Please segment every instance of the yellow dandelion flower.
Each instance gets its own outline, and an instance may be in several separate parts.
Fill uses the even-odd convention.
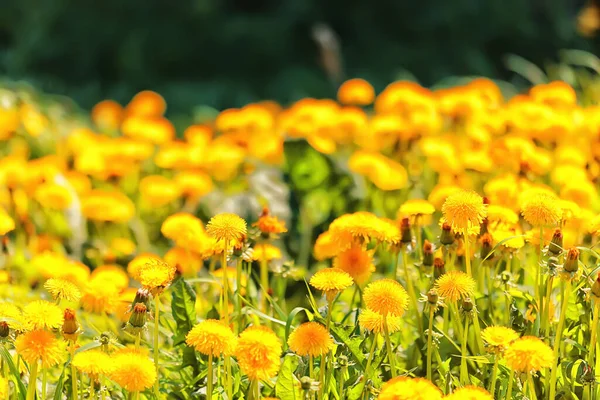
[[[325,293],[329,301],[330,301],[340,292],[351,286],[353,283],[352,277],[346,272],[338,268],[325,268],[320,270],[313,275],[310,280],[310,285]]]
[[[266,243],[261,243],[254,246],[252,255],[252,259],[256,261],[260,261],[264,258],[269,261],[282,258],[282,254],[280,249],[272,244]]]
[[[284,233],[288,231],[285,225],[285,222],[279,219],[275,216],[270,215],[269,208],[265,207],[262,212],[257,222],[254,223],[253,226],[258,227],[261,232],[265,234],[273,234]]]
[[[151,260],[143,266],[140,271],[140,283],[146,288],[152,290],[166,287],[171,283],[175,276],[176,268],[164,262],[159,260]]]
[[[516,371],[526,373],[531,373],[539,371],[543,369],[552,367],[554,363],[554,357],[552,349],[539,338],[531,336],[525,336],[511,343],[503,355],[505,359],[508,367]]]
[[[503,206],[497,205],[488,205],[487,210],[487,218],[489,225],[496,226],[500,225],[505,226],[513,226],[518,223],[519,219],[518,214],[511,209]]]
[[[238,241],[246,236],[247,228],[246,222],[242,218],[235,214],[229,213],[222,213],[211,218],[206,227],[206,232],[211,236],[218,240],[227,242]]]
[[[273,331],[267,327],[257,326],[252,326],[243,331],[240,335],[236,349],[236,357],[242,373],[246,374],[252,380],[265,380],[276,376],[280,366],[280,358],[282,350],[281,341]]]
[[[375,267],[373,263],[373,252],[362,248],[362,246],[354,245],[352,247],[338,254],[333,261],[333,266],[347,272],[353,279],[356,283],[361,284],[367,281],[375,270]]]
[[[393,333],[399,331],[403,324],[402,318],[397,316],[389,315],[389,314],[385,317],[381,314],[372,310],[368,309],[363,309],[359,315],[358,321],[360,326],[365,329],[371,332],[380,334],[384,333],[384,318],[386,318],[388,327],[389,333]]]
[[[464,387],[459,388],[455,391],[444,398],[446,400],[494,400],[493,396],[489,392],[483,388],[478,387],[469,385]]]
[[[392,379],[384,384],[377,398],[379,400],[442,400],[442,393],[431,381],[421,378],[398,377]]]
[[[322,325],[316,322],[308,322],[300,325],[291,333],[288,339],[288,344],[291,350],[297,354],[303,356],[322,356],[328,353],[334,346],[334,342],[326,328]]]
[[[336,256],[342,250],[347,248],[346,244],[341,245],[336,241],[334,237],[329,230],[320,234],[317,238],[315,242],[313,250],[315,258],[320,261],[328,258],[332,258]],[[600,231],[600,217],[599,219],[598,225]]]
[[[211,355],[218,357],[223,354],[230,355],[234,352],[236,344],[236,338],[230,327],[220,321],[209,319],[199,323],[190,330],[186,337],[186,341],[187,345],[195,348],[199,352],[206,355]]]
[[[140,392],[152,387],[156,380],[157,376],[154,364],[146,354],[142,354],[136,351],[123,352],[113,355],[114,368],[109,372],[110,379],[129,392]]]
[[[103,280],[91,280],[83,289],[81,301],[82,306],[85,311],[98,314],[111,313],[113,312],[118,300],[120,289],[116,286],[109,283]]]
[[[36,201],[42,205],[42,207],[59,210],[63,210],[69,207],[72,201],[72,197],[71,194],[67,188],[58,184],[51,182],[46,182],[37,187],[34,194]]]
[[[32,330],[49,329],[49,330],[56,329],[62,326],[63,322],[63,311],[56,305],[47,301],[41,300],[37,300],[26,305],[23,310],[23,318],[28,328]]]
[[[5,235],[9,232],[15,229],[15,223],[14,221],[3,208],[0,207],[0,236]]]
[[[19,335],[15,341],[15,348],[18,354],[30,365],[41,361],[42,368],[48,368],[56,365],[63,361],[66,355],[66,342],[58,339],[51,332],[44,330],[32,330],[32,331]]]
[[[98,267],[93,271],[90,278],[97,281],[104,281],[117,287],[122,290],[129,286],[129,278],[127,274],[119,265],[110,264],[106,264]]]
[[[503,352],[514,340],[518,339],[519,335],[513,330],[509,328],[501,326],[491,326],[484,329],[481,333],[482,338],[488,347],[492,352]]]
[[[523,200],[521,204],[521,213],[526,221],[533,226],[543,226],[556,225],[561,218],[563,212],[557,197],[549,193],[537,191],[536,189],[531,189],[532,193],[528,194],[529,191],[523,194]]]
[[[450,271],[437,279],[435,283],[435,287],[439,295],[448,301],[453,303],[459,300],[473,295],[476,287],[476,282],[470,276],[463,272],[459,271]]]
[[[443,221],[451,225],[452,229],[457,233],[461,233],[466,235],[479,232],[479,226],[486,216],[486,207],[481,196],[472,191],[462,190],[450,194],[447,198],[442,207]]]
[[[204,228],[201,220],[189,213],[179,212],[181,213],[176,213],[166,218],[161,226],[161,232],[164,236],[178,242],[181,237],[194,232],[200,232],[204,233]]]
[[[405,217],[409,217],[411,224],[415,224],[424,225],[428,223],[431,218],[430,217],[435,211],[435,206],[427,200],[421,199],[411,199],[402,204],[398,211],[397,216],[399,220]]]
[[[195,276],[202,266],[202,258],[196,253],[190,250],[180,247],[173,247],[164,255],[164,259],[169,265],[173,265],[178,272],[187,277],[191,277]]]
[[[461,191],[460,187],[453,185],[449,185],[440,183],[433,188],[428,197],[428,201],[432,204],[439,210],[442,208],[444,203],[448,197],[452,194],[456,192]]]
[[[0,305],[0,321],[7,323],[10,328],[17,331],[21,331],[25,330],[26,324],[21,311],[17,306],[11,303],[1,302]]]
[[[364,302],[367,308],[385,316],[390,315],[399,317],[403,315],[408,306],[409,297],[406,291],[401,284],[394,280],[390,279],[382,279],[369,284],[365,289],[363,295]]]
[[[153,260],[161,260],[160,256],[150,253],[143,253],[138,255],[130,261],[127,267],[127,272],[132,279],[139,281],[140,277],[141,270],[145,265]]]
[[[72,362],[73,366],[79,371],[87,375],[96,382],[99,376],[104,375],[109,375],[114,367],[113,360],[108,354],[101,350],[95,349],[85,351],[75,354]]]
[[[562,211],[561,220],[563,223],[575,219],[579,218],[581,214],[581,209],[578,204],[572,201],[566,200],[559,200],[559,205]]]
[[[590,221],[588,227],[589,234],[596,235],[600,234],[600,214],[596,216]]]
[[[44,287],[52,296],[56,300],[63,300],[73,302],[77,302],[81,297],[81,293],[79,289],[76,285],[69,281],[63,279],[57,278],[52,278],[45,281]]]
[[[346,214],[335,219],[329,226],[329,231],[332,236],[333,241],[337,242],[340,246],[342,250],[350,246],[352,242],[367,243],[372,240],[376,240],[380,242],[384,242],[388,239],[390,227],[388,222],[382,220],[370,212],[364,212],[362,211],[351,214]]]

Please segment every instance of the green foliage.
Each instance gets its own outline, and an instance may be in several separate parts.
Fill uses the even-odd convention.
[[[174,333],[173,341],[175,346],[181,345],[183,356],[181,368],[191,366],[196,374],[199,368],[198,360],[197,360],[194,349],[185,345],[185,337],[196,323],[196,313],[195,308],[196,294],[192,286],[180,277],[173,285],[171,290],[172,296],[171,308],[173,317],[176,323],[176,329]]]

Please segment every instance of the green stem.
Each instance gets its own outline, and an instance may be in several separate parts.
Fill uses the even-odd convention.
[[[488,314],[490,319],[494,324],[493,302],[493,282],[492,278],[493,274],[491,265],[487,269],[486,267],[488,274],[487,284],[488,300]]]
[[[90,377],[90,399],[94,399],[96,398],[95,393],[95,389],[94,382],[93,378]],[[44,396],[43,398],[45,398]]]
[[[368,376],[368,372],[371,364],[374,357],[375,350],[377,343],[378,335],[376,332],[374,335],[372,344],[369,353],[366,366],[365,369],[365,376]]]
[[[450,323],[449,312],[450,311],[448,306],[444,306],[443,309],[443,330],[444,332],[448,332]]]
[[[434,307],[430,306],[429,315],[429,319],[427,345],[427,379],[432,381],[432,351],[433,343],[432,345],[433,331]]]
[[[47,380],[47,370],[48,369],[44,368],[42,370],[42,399],[46,399]]]
[[[259,383],[258,380],[253,380],[251,384],[252,388],[252,396],[254,400],[256,400],[260,399]]]
[[[345,377],[347,369],[347,365],[340,368],[340,370],[338,380],[339,387],[338,388],[338,394],[340,399],[345,399],[344,389]]]
[[[138,350],[140,349],[141,336],[141,332],[138,332],[135,339],[135,349]]]
[[[600,302],[593,300],[593,314],[591,330],[590,350],[588,354],[588,365],[592,367],[595,365],[595,352],[597,344],[598,319],[600,312]]]
[[[212,400],[213,388],[213,357],[212,353],[209,353],[208,361],[207,382],[207,400]]]
[[[514,369],[511,369],[509,375],[508,382],[508,386],[506,394],[506,400],[512,400],[512,397],[513,385],[515,377],[515,373]]]
[[[529,392],[529,398],[532,400],[537,400],[537,399],[534,382],[533,379],[533,375],[530,373],[528,373],[527,384],[528,382]]]
[[[396,377],[395,358],[394,354],[393,353],[392,346],[387,320],[387,316],[383,316],[383,324],[385,339],[388,354],[389,364],[390,362],[391,374],[392,378]]]
[[[549,392],[550,394],[549,399],[554,399],[556,391],[556,385],[558,368],[560,364],[559,361],[559,354],[560,348],[562,341],[562,336],[568,304],[569,295],[571,290],[571,280],[567,279],[563,292],[563,295],[561,308],[559,321],[556,332],[554,344],[554,364],[551,373]]]
[[[324,399],[326,389],[325,380],[325,372],[327,368],[326,365],[326,357],[324,354],[320,356],[320,375],[319,379],[320,385],[320,394],[319,399]]]
[[[475,336],[475,341],[477,345],[477,350],[479,353],[483,353],[484,349],[483,338],[482,340],[480,324],[478,317],[478,311],[476,306],[474,306],[473,311],[473,325]]]
[[[30,367],[30,374],[26,400],[34,400],[36,396],[36,385],[38,370],[38,362],[34,362]]]
[[[233,390],[231,372],[231,357],[229,356],[225,356],[225,361],[224,359],[225,367],[225,371],[226,387],[225,387],[228,398],[232,399],[232,394]]]
[[[452,318],[454,325],[456,329],[457,337],[462,338],[464,334],[463,327],[462,323],[461,325],[461,320],[460,315],[457,308],[457,304],[455,303],[450,303],[450,306],[452,314]]]
[[[495,356],[491,379],[490,389],[490,393],[494,399],[495,397],[495,392],[497,377],[498,368],[499,362],[499,358],[501,357]]]
[[[99,388],[101,400],[105,400],[104,382],[104,376],[100,376],[99,380],[100,386],[100,388]]]
[[[236,329],[235,332],[239,334],[241,332],[241,328],[242,322],[241,323],[242,293],[242,270],[243,266],[242,264],[242,260],[240,259],[237,264],[236,273],[236,299],[235,303],[236,309],[236,321],[235,325]]]
[[[260,299],[260,308],[261,312],[267,314],[267,294],[269,289],[268,272],[268,263],[265,252],[263,250],[263,254],[260,261],[260,279],[263,293]]]
[[[465,316],[463,335],[461,346],[461,353],[460,376],[460,381],[463,386],[468,385],[469,381],[468,373],[467,360],[467,348],[469,325],[469,320],[468,316]]]
[[[75,342],[71,340],[70,345],[71,365],[71,372],[72,394],[72,398],[73,400],[77,400],[78,396],[78,379],[76,369],[72,362],[74,357],[75,347]]]
[[[470,239],[467,232],[464,236],[465,252],[466,271],[467,275],[468,275],[472,277],[471,264],[470,240]]]
[[[154,386],[154,390],[156,398],[160,399],[159,384],[159,329],[160,323],[159,319],[160,315],[160,295],[156,293],[155,300],[155,318],[154,341],[153,345],[154,357],[154,361],[156,373],[157,377]]]
[[[314,359],[312,355],[309,355],[309,377],[312,379],[314,375]]]
[[[228,299],[229,291],[229,284],[227,270],[227,260],[228,244],[226,240],[225,242],[224,248],[222,256],[221,267],[223,271],[223,307],[222,311],[224,318],[225,325],[229,327],[229,297]]]
[[[550,305],[553,285],[553,277],[552,275],[548,277],[547,283],[546,294],[544,301],[542,305],[541,322],[541,334],[546,337],[546,342],[549,342],[549,331],[548,326],[550,317],[549,314]]]
[[[412,305],[416,318],[419,335],[423,335],[423,327],[422,322],[421,315],[419,311],[418,302],[414,288],[413,284],[408,267],[408,254],[406,250],[401,250],[403,255],[403,265],[404,269],[407,288],[408,293],[411,299]]]

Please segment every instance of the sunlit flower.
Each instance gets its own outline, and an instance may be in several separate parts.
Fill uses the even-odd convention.
[[[31,330],[50,329],[56,329],[62,326],[63,322],[63,312],[59,307],[52,303],[42,300],[36,300],[26,305],[23,309],[23,318],[27,325]]]
[[[543,369],[552,367],[555,361],[552,349],[539,338],[531,336],[524,336],[510,344],[504,354],[504,358],[509,368],[519,372],[527,373],[531,373],[539,371]]]
[[[431,215],[435,212],[435,208],[433,204],[426,200],[422,199],[411,199],[402,204],[398,211],[398,218],[406,217],[410,217],[412,225],[416,223],[423,224],[429,221],[419,217],[427,217]]]
[[[348,273],[356,283],[361,284],[367,281],[375,270],[375,267],[373,263],[373,252],[365,249],[358,245],[353,245],[352,247],[339,253],[333,260],[333,266],[342,270]]]
[[[493,396],[489,392],[483,388],[469,385],[459,388],[444,398],[446,400],[494,400]]]
[[[100,375],[108,375],[114,369],[113,359],[108,354],[101,350],[97,349],[92,349],[75,354],[72,362],[77,370],[89,376],[93,380],[97,381]]]
[[[161,260],[160,256],[150,253],[143,253],[138,255],[130,261],[127,267],[127,272],[132,279],[139,281],[142,268],[148,263],[154,260]]]
[[[110,264],[107,264],[96,267],[92,273],[90,279],[97,281],[106,281],[108,284],[113,285],[121,289],[125,289],[129,284],[129,278],[127,274],[119,265]]]
[[[508,346],[511,343],[520,336],[513,330],[509,328],[501,326],[489,326],[482,331],[481,334],[483,340],[492,352],[503,352]]]
[[[375,98],[375,92],[373,87],[370,83],[363,79],[355,78],[345,81],[338,90],[337,96],[340,103],[348,105],[360,105],[362,106],[371,104]]]
[[[288,339],[288,344],[291,350],[302,356],[311,356],[315,357],[324,355],[332,349],[334,342],[326,328],[322,325],[316,322],[308,322],[300,325],[291,333]]]
[[[72,200],[71,194],[67,188],[55,183],[47,182],[38,186],[35,192],[34,197],[38,203],[39,203],[44,207],[52,209],[61,210],[68,208]]]
[[[383,315],[402,316],[408,307],[409,298],[407,292],[397,281],[390,279],[382,279],[369,284],[365,289],[363,295],[364,302],[367,308]]]
[[[388,332],[391,333],[398,332],[404,323],[401,317],[389,314],[385,317],[381,314],[367,308],[361,310],[358,318],[359,324],[361,327],[371,332],[380,334],[384,333],[384,318],[387,318]]]
[[[164,254],[164,259],[166,263],[175,267],[178,272],[185,276],[193,276],[202,268],[202,259],[196,252],[180,247],[174,247]]]
[[[392,379],[384,384],[377,398],[379,400],[438,400],[442,399],[442,393],[431,381],[421,378],[398,377]]]
[[[139,184],[139,190],[142,197],[150,207],[159,207],[164,206],[176,200],[181,194],[180,189],[176,182],[161,175],[150,175],[152,176],[147,176],[142,179]]]
[[[316,272],[310,279],[310,285],[325,293],[329,301],[332,301],[335,296],[340,292],[351,286],[353,283],[352,277],[346,272],[338,268],[325,268]]]
[[[240,335],[236,349],[236,356],[241,372],[248,376],[252,380],[265,380],[274,377],[279,371],[282,348],[281,341],[273,331],[266,327],[258,326],[252,326],[243,331]]]
[[[562,216],[562,210],[559,202],[557,198],[551,194],[544,192],[535,191],[530,194],[527,192],[523,194],[523,200],[521,204],[521,213],[526,221],[533,226],[543,226],[556,225]]]
[[[65,358],[66,342],[58,339],[51,332],[44,330],[32,330],[32,331],[19,335],[15,341],[15,348],[18,354],[30,365],[41,361],[42,368],[48,368],[57,365]]]
[[[280,249],[276,246],[269,243],[261,243],[254,246],[252,255],[252,259],[256,261],[262,260],[263,258],[269,261],[282,258],[282,254]]]
[[[513,227],[519,220],[518,214],[511,209],[506,207],[492,204],[487,207],[487,218],[490,225],[498,226],[499,225]]]
[[[472,296],[474,293],[476,286],[476,282],[470,276],[463,272],[459,271],[451,271],[446,273],[436,280],[435,287],[442,298],[454,303],[461,299]]]
[[[67,301],[76,302],[81,298],[81,293],[79,289],[76,285],[69,281],[63,279],[57,278],[51,278],[45,282],[44,287],[52,296],[56,300],[63,300]]]
[[[486,208],[483,202],[483,198],[476,193],[472,191],[461,190],[453,193],[448,196],[442,207],[443,217],[443,221],[451,225],[452,229],[456,232],[464,234],[472,234],[474,228],[478,229],[486,214]]]
[[[3,208],[0,207],[0,236],[4,235],[9,232],[15,229],[15,225],[14,221]]]
[[[257,222],[252,225],[258,227],[260,231],[264,234],[275,234],[284,233],[288,231],[285,225],[285,222],[279,219],[275,216],[270,215],[269,208],[265,207],[262,212]]]
[[[174,278],[176,270],[174,267],[167,263],[159,260],[152,259],[142,266],[140,271],[139,278],[140,283],[146,288],[150,290],[154,290],[164,288],[170,284]]]
[[[81,303],[84,310],[90,312],[98,314],[112,313],[116,304],[120,290],[118,287],[103,280],[92,280],[87,284],[86,284],[82,291],[83,295],[81,299]]]
[[[246,223],[242,218],[235,214],[227,213],[222,213],[211,218],[206,227],[206,233],[220,241],[230,242],[242,239],[246,234]]]
[[[346,245],[338,243],[334,236],[332,235],[330,231],[325,231],[318,236],[315,242],[313,251],[316,259],[320,261],[325,259],[334,257],[341,251],[347,247]],[[599,219],[598,226],[600,231],[600,217]]]
[[[123,388],[130,392],[140,392],[152,387],[157,378],[155,367],[152,361],[144,354],[139,353],[135,351],[129,351],[116,354],[112,358],[115,367],[109,372],[110,379]]]
[[[236,338],[231,329],[222,322],[215,320],[209,319],[201,322],[192,328],[186,337],[186,342],[189,346],[193,347],[199,352],[206,355],[212,355],[217,357],[223,354],[230,355],[234,352],[236,344]]]
[[[98,190],[92,190],[81,199],[81,205],[83,214],[89,219],[98,221],[115,222],[125,222],[131,219],[136,211],[133,203],[125,194],[118,192],[109,192]]]
[[[15,304],[6,302],[0,302],[0,321],[8,323],[9,327],[14,330],[21,331],[25,330],[26,324],[25,320],[23,319],[23,315],[21,311]]]

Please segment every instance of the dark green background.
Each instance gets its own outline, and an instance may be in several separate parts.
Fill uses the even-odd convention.
[[[329,80],[321,67],[318,48],[312,38],[311,30],[315,23],[325,22],[339,35],[346,77],[364,76],[380,89],[392,80],[412,76],[425,85],[432,85],[447,77],[480,75],[509,80],[516,79],[505,67],[503,59],[509,53],[517,54],[541,66],[556,59],[559,49],[574,48],[595,52],[597,40],[582,38],[576,32],[576,17],[584,1],[544,0],[398,0],[390,1],[338,0],[0,0],[0,74],[11,79],[24,79],[43,90],[73,97],[82,107],[89,107],[102,98],[113,98],[125,103],[137,90],[155,89],[166,97],[171,111],[188,111],[201,103],[219,108],[242,105],[260,99],[273,99],[286,102],[305,96],[334,96],[336,84]]]

